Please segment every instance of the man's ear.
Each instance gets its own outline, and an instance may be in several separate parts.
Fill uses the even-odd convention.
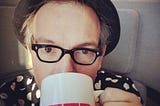
[[[102,55],[104,58],[106,50],[107,49],[107,45],[106,44],[102,46],[102,51],[103,53]]]

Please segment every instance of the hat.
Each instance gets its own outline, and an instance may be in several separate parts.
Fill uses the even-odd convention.
[[[103,19],[106,25],[109,26],[110,35],[107,40],[109,43],[105,42],[107,43],[107,47],[105,55],[109,54],[115,48],[118,43],[120,36],[120,23],[118,14],[116,9],[112,2],[109,0],[78,0],[78,1],[86,3],[90,3],[89,4],[99,16],[98,12],[99,13],[105,18]],[[23,32],[21,32],[21,29],[24,22],[27,18],[28,14],[29,14],[36,10],[37,9],[36,5],[40,5],[42,1],[43,2],[47,1],[45,0],[20,0],[20,1],[17,6],[15,10],[13,21],[15,32],[19,39],[22,44],[24,44],[24,39],[25,37]],[[95,2],[96,4],[96,6],[92,5],[92,2]],[[95,7],[97,6],[101,7],[99,8]]]

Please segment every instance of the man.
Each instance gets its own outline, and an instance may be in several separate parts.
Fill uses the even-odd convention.
[[[73,72],[85,74],[89,76],[94,80],[95,84],[95,90],[100,89],[104,89],[104,92],[100,96],[99,106],[142,106],[139,98],[139,94],[133,86],[133,82],[128,78],[117,75],[113,75],[105,71],[101,70],[102,61],[105,55],[112,51],[118,42],[120,30],[119,25],[119,21],[117,13],[111,1],[107,0],[43,0],[21,0],[15,12],[14,22],[16,31],[18,38],[26,48],[31,54],[33,65],[33,74],[36,83],[39,88],[43,79],[50,75],[58,73],[67,72]],[[32,101],[32,91],[34,91],[35,86],[34,79],[30,79],[30,80],[25,87],[31,86],[30,91],[25,90],[27,99],[20,96],[15,99],[16,102],[12,104],[29,105],[35,105],[39,104],[39,99]],[[17,93],[22,91],[17,87],[20,82],[24,80],[25,76],[18,76],[14,84],[14,89],[15,93],[14,98]],[[119,80],[116,82],[107,82],[106,78],[116,78]],[[131,87],[133,87],[129,89],[124,87],[124,83]],[[2,86],[3,90],[7,84]],[[7,98],[3,101],[10,101]],[[36,98],[38,94],[36,90]],[[98,84],[101,86],[96,86]],[[32,102],[36,101],[36,103]]]

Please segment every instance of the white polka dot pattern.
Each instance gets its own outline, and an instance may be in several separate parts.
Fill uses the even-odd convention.
[[[27,98],[30,102],[32,99],[32,93],[30,91],[27,95]]]
[[[5,93],[1,93],[0,96],[1,99],[7,99],[8,97],[9,96]]]
[[[132,86],[137,92],[138,90],[135,85],[136,84],[132,84]]]
[[[123,86],[125,89],[126,90],[130,89],[129,84],[125,83],[124,82]]]
[[[32,86],[31,90],[33,91],[35,89],[36,85],[36,84],[35,82]]]
[[[113,79],[108,77],[107,76],[106,81],[111,81],[113,83],[117,83],[118,81],[118,79]]]
[[[101,89],[101,80],[100,80],[96,83],[95,84],[95,88],[97,89]]]
[[[14,92],[15,90],[15,85],[16,87],[15,83],[16,84],[14,81],[10,87]]]
[[[17,77],[17,82],[22,82],[23,78],[24,79],[22,75],[18,76]]]
[[[40,90],[37,90],[36,93],[36,98],[39,99],[40,97]]]
[[[31,84],[31,83],[33,79],[29,78],[28,78],[26,83],[27,85]]]

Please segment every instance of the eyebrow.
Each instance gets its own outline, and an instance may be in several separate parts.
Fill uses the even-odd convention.
[[[96,47],[97,49],[98,45],[97,45],[93,42],[87,42],[80,44],[76,45],[76,47],[82,47],[89,46]]]
[[[51,40],[45,38],[39,37],[40,38],[35,38],[35,42],[37,43],[41,42],[40,43],[42,42],[43,43],[48,43],[55,44],[55,42]]]
[[[98,48],[98,45],[94,42],[82,42],[82,43],[75,45],[74,48],[83,47],[84,47],[87,46],[85,47],[89,46],[93,47]],[[56,43],[54,41],[44,38],[40,37],[36,39],[35,38],[35,43],[48,43],[52,45],[55,45]],[[59,45],[57,45],[57,46],[58,46]]]

